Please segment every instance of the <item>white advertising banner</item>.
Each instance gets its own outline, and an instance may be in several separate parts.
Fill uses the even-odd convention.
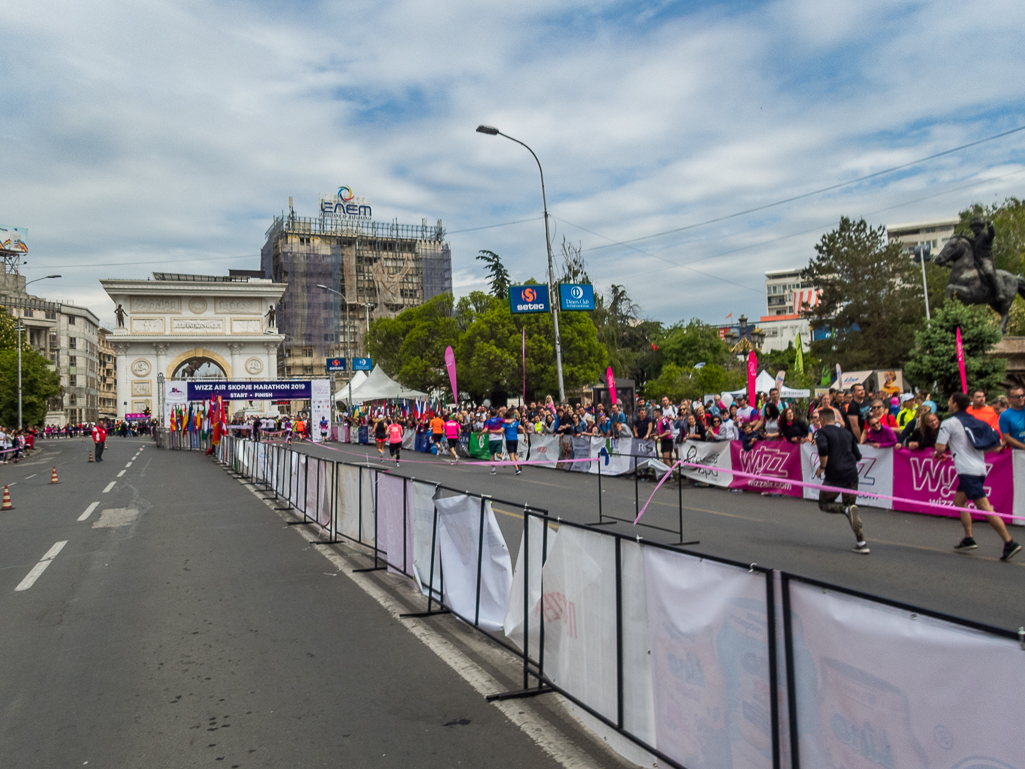
[[[859,481],[859,491],[891,496],[893,492],[893,475],[894,469],[893,448],[878,449],[870,446],[861,445],[862,460],[858,463]],[[816,444],[800,444],[801,454],[802,480],[807,483],[824,485],[826,480],[814,477],[819,465],[819,460]],[[860,497],[856,503],[860,506],[890,509],[893,503],[887,499],[877,499],[870,497]],[[819,490],[804,487],[802,496],[806,499],[818,500]]]
[[[909,769],[1010,769],[1022,767],[1025,748],[1021,727],[1021,693],[1025,687],[1024,653],[1017,642],[840,593],[790,581],[800,761],[806,767],[899,767]]]
[[[527,564],[527,577],[529,584],[528,632],[530,645],[528,652],[537,658],[540,639],[540,610],[542,583],[542,569],[545,552],[551,552],[558,530],[550,526],[545,534],[546,522],[537,517],[528,516],[529,546],[525,549],[524,542],[525,532],[521,536],[513,580],[505,612],[504,627],[505,634],[521,651],[524,647],[523,634],[524,606],[524,574],[525,552],[529,552],[529,560]]]
[[[434,519],[435,515],[434,498],[436,489],[434,485],[412,481],[413,553],[413,574],[423,595],[432,594],[434,599],[441,601],[441,559]],[[433,562],[433,574],[431,570]]]
[[[702,468],[681,467],[682,474],[686,477],[696,481],[707,483],[714,486],[729,487],[732,480],[732,454],[729,441],[715,442],[701,442],[685,441],[680,447],[680,456],[685,462],[702,465]]]
[[[477,614],[476,606],[478,555],[481,531],[481,499],[458,494],[458,496],[434,499],[439,513],[439,540],[444,578],[444,602],[453,611],[472,622]],[[489,501],[485,501],[484,517],[483,555],[481,559],[479,622],[480,627],[490,630],[501,630],[512,582],[512,565],[509,552]]]
[[[542,463],[535,466],[555,469],[559,455],[559,437],[552,435],[531,435],[529,443],[529,454],[525,460]]]
[[[378,526],[378,546],[389,566],[389,571],[413,574],[413,526],[407,481],[403,479],[385,474],[378,474],[377,506]]]
[[[617,719],[616,608],[614,538],[593,532],[564,525],[550,550],[543,572],[542,614],[545,624],[545,674],[555,683],[607,718]]]
[[[163,424],[164,428],[170,428],[170,418],[172,410],[176,407],[186,406],[187,402],[187,394],[184,382],[166,381],[164,383]]]
[[[411,451],[415,450],[416,432],[413,428],[404,428],[403,433],[402,448],[405,450]]]
[[[323,418],[327,420],[329,425],[331,420],[331,404],[330,381],[326,379],[312,379],[311,384],[311,414],[309,428],[309,432],[315,443],[323,442],[319,426]]]
[[[649,546],[644,551],[655,719],[656,747],[690,769],[772,769],[772,749],[766,605],[766,579],[763,574]],[[829,765],[810,763],[806,766],[824,767]]]

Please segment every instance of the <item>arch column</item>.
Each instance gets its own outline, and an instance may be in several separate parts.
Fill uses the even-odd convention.
[[[267,357],[267,368],[265,378],[270,379],[277,379],[279,375],[278,370],[277,355],[278,345],[274,344],[264,344]]]
[[[163,374],[166,379],[171,378],[171,373],[166,371],[167,363],[167,354],[170,347],[166,344],[155,344],[153,345],[156,355],[156,367],[157,373]]]
[[[227,346],[230,353],[231,377],[236,378],[242,378],[245,374],[241,355],[244,345],[236,343],[229,343]]]
[[[123,420],[127,412],[126,407],[126,401],[131,397],[129,383],[128,360],[129,344],[113,344],[112,346],[116,354],[116,410],[117,418]]]

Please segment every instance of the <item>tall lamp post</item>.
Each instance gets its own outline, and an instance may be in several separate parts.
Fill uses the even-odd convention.
[[[18,430],[21,431],[23,427],[22,407],[23,403],[22,396],[22,334],[24,327],[21,316],[19,316],[17,330],[18,334],[17,353],[17,365],[18,369],[17,374],[18,410]],[[32,283],[43,280],[61,278],[60,274],[46,276],[29,281],[25,284],[25,288]]]
[[[925,306],[925,310],[927,321],[931,321],[928,295],[928,291],[926,279],[925,264],[926,261],[931,261],[931,248],[929,243],[922,243],[914,247],[914,260],[920,262],[922,267],[923,291]]]
[[[553,316],[557,372],[560,402],[565,403],[566,399],[564,385],[558,305],[555,296],[555,282],[549,224],[549,216],[547,208],[543,174],[543,169],[537,156],[531,148],[523,142],[501,132],[495,127],[480,124],[475,131],[484,134],[502,136],[523,146],[529,151],[534,158],[539,168],[543,203],[549,278],[549,299]]]
[[[316,284],[316,287],[335,294],[339,296],[345,305],[346,319],[346,350],[347,358],[351,364],[351,354],[349,334],[349,311],[348,309],[350,305],[363,306],[367,309],[367,330],[369,333],[369,309],[373,303],[360,303],[347,300],[341,292],[329,287],[324,284]],[[348,407],[351,411],[351,384],[352,374],[351,370],[348,382],[348,390],[349,396]]]

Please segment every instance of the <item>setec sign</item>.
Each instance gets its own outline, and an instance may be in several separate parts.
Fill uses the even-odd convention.
[[[523,285],[508,287],[511,313],[540,313],[550,311],[550,305],[548,287],[543,285]]]
[[[371,207],[364,198],[357,198],[350,187],[342,185],[335,194],[321,194],[320,210],[321,215],[356,221],[370,221],[372,217]]]
[[[333,358],[329,359],[326,359],[326,371],[328,372],[347,371],[347,359],[343,358]]]
[[[560,310],[565,311],[594,311],[595,305],[593,286],[588,284],[560,284]]]

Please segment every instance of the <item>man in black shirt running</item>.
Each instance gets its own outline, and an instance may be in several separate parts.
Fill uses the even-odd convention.
[[[826,485],[837,488],[850,489],[856,492],[858,488],[858,462],[863,458],[852,432],[835,425],[835,415],[832,411],[821,410],[819,414],[822,426],[816,434],[815,440],[821,464],[815,473],[818,478],[824,473]],[[845,514],[856,537],[856,545],[852,551],[867,555],[870,551],[863,536],[863,528],[856,503],[857,493],[842,493],[842,505],[836,501],[841,492],[819,492],[819,508],[824,512]]]

